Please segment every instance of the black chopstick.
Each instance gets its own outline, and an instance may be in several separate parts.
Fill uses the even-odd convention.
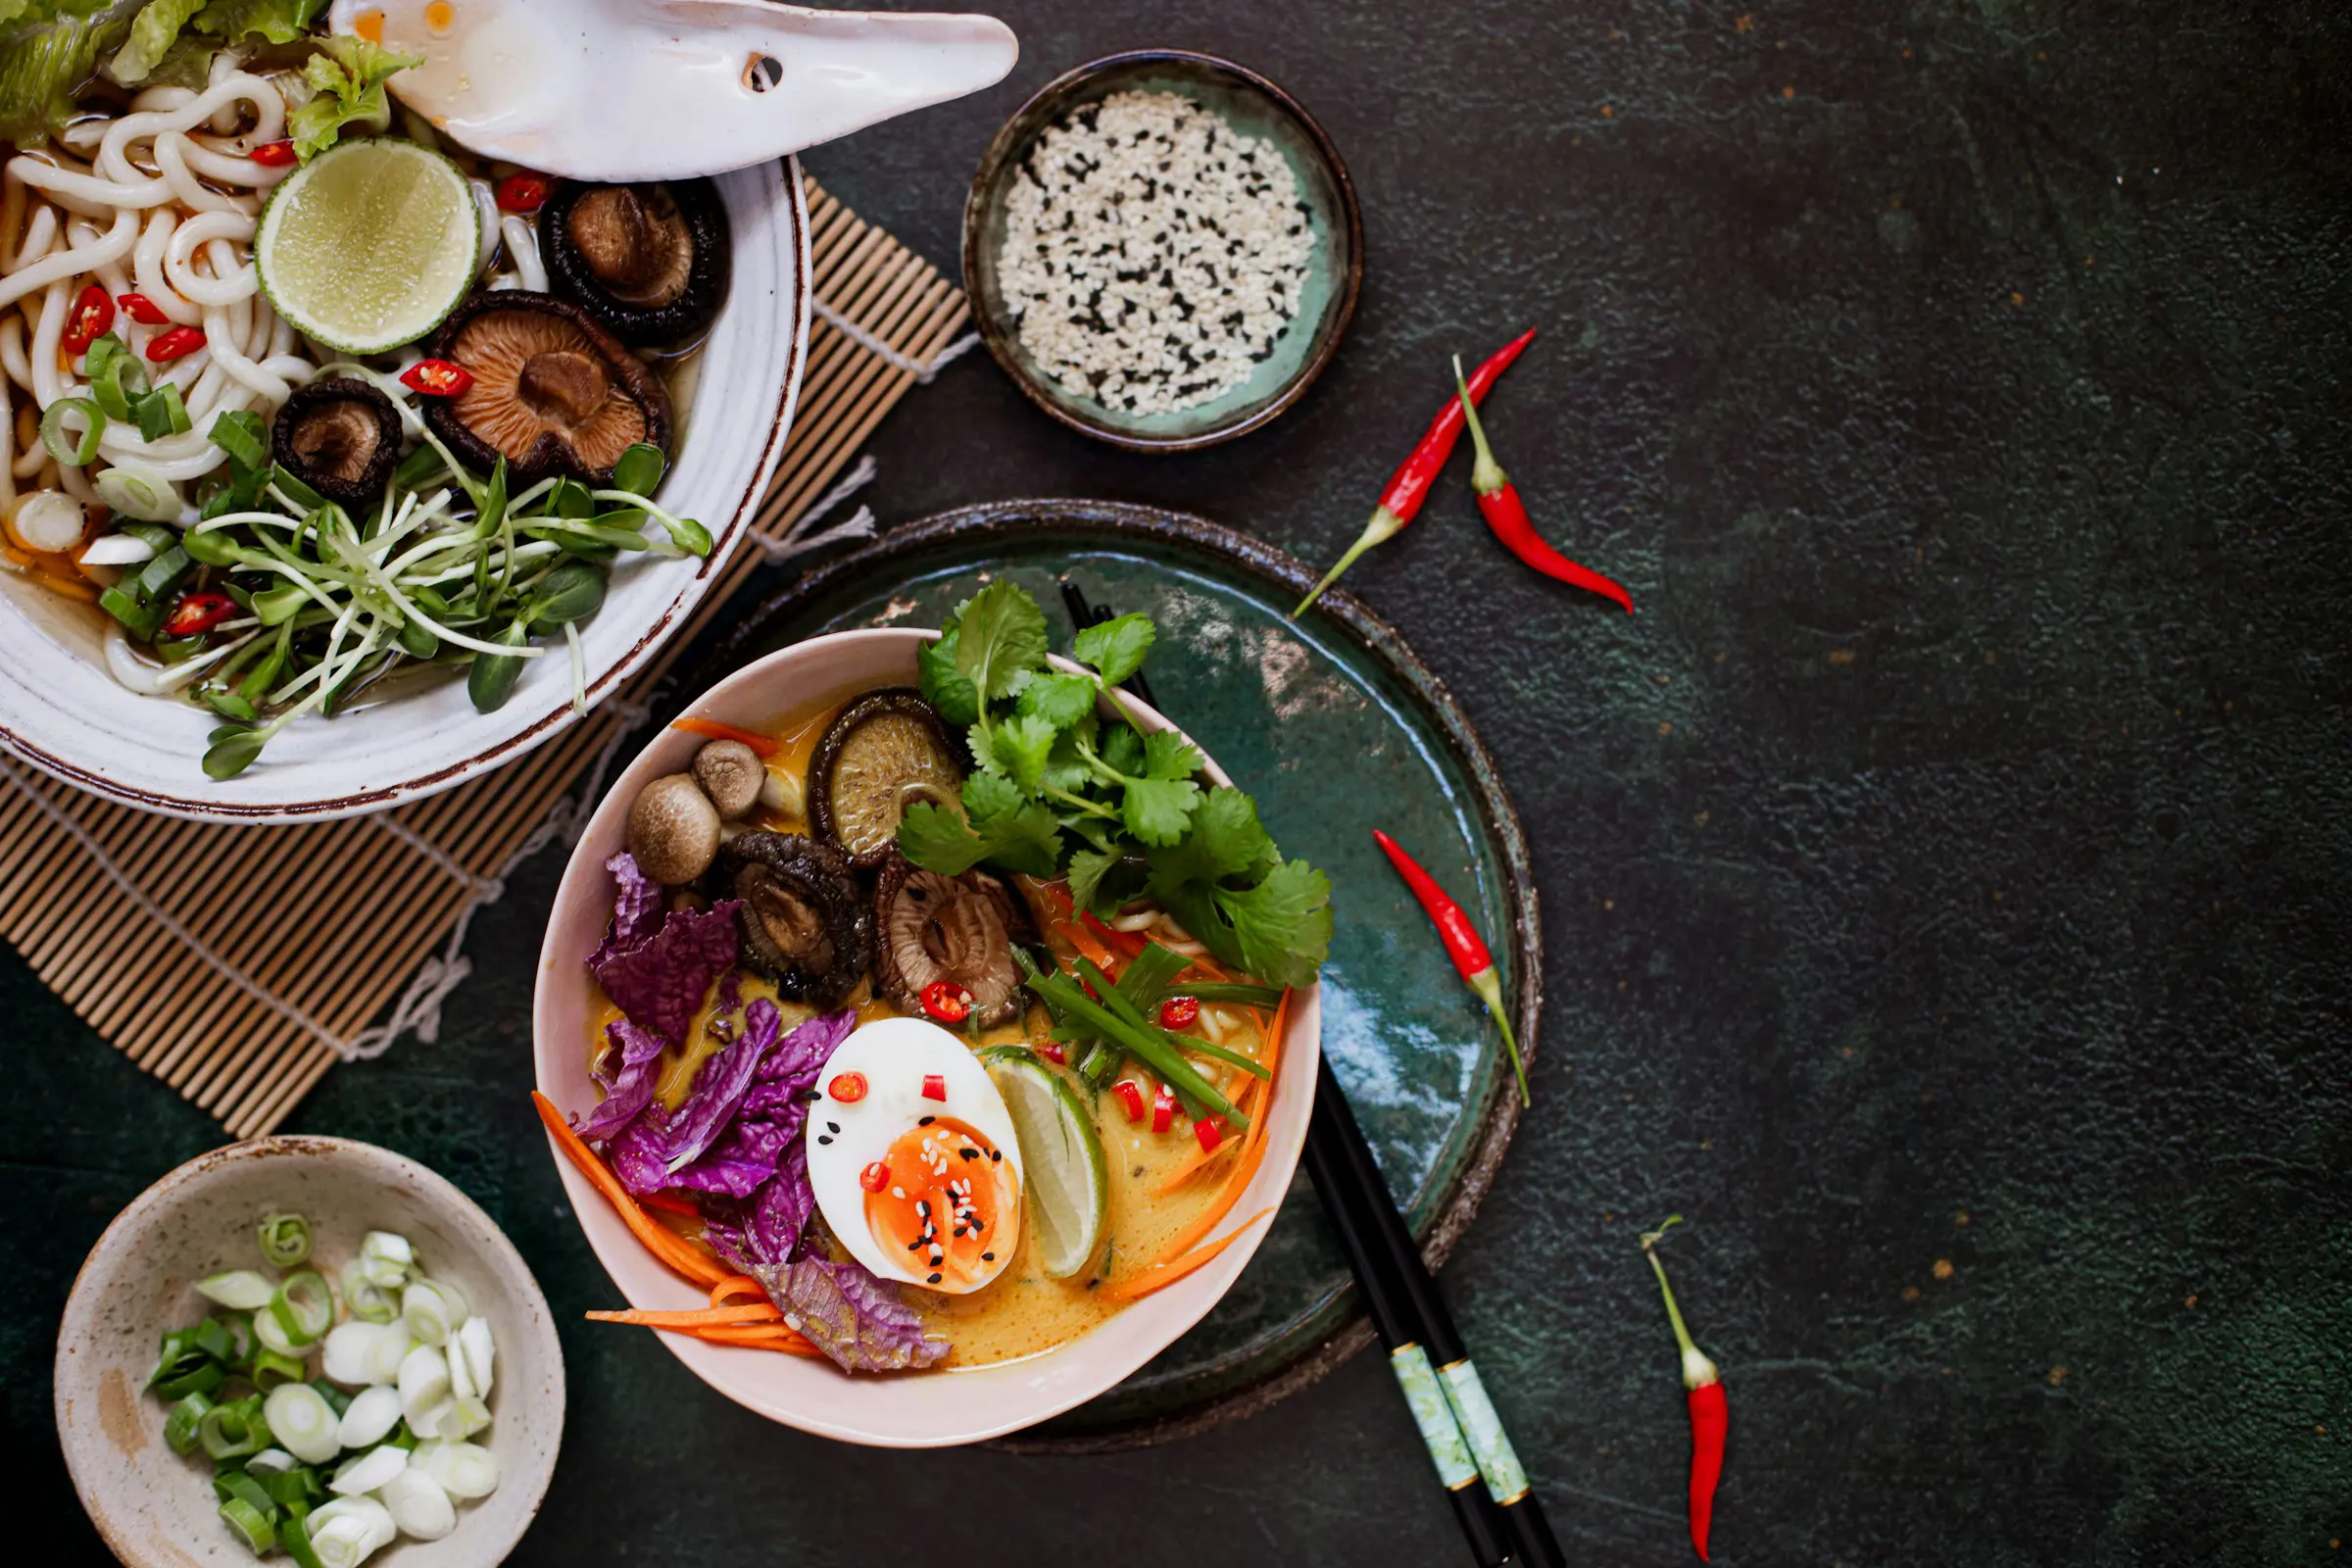
[[[1345,1096],[1326,1070],[1319,1082],[1306,1142],[1308,1158],[1338,1166],[1348,1183],[1343,1201],[1353,1206],[1355,1219],[1369,1232],[1389,1277],[1401,1282],[1406,1318],[1426,1351],[1479,1469],[1505,1521],[1513,1562],[1532,1568],[1564,1568],[1565,1559],[1477,1373],[1434,1278],[1430,1275],[1393,1200]],[[1331,1195],[1318,1177],[1317,1186],[1331,1207]]]
[[[1541,1568],[1564,1568],[1564,1561],[1435,1286],[1425,1269],[1339,1087],[1321,1070],[1302,1159],[1334,1222],[1396,1375],[1474,1556],[1486,1568],[1515,1561]],[[1073,622],[1080,630],[1114,617],[1108,607],[1096,606],[1066,577],[1059,588]],[[1456,1405],[1465,1399],[1489,1436],[1474,1444]],[[1140,675],[1125,684],[1137,697],[1155,710],[1159,707]]]
[[[1381,1242],[1369,1200],[1340,1148],[1344,1141],[1325,1130],[1321,1112],[1325,1100],[1345,1101],[1326,1073],[1318,1080],[1315,1114],[1303,1149],[1303,1162],[1339,1235],[1381,1342],[1475,1559],[1487,1568],[1510,1562],[1512,1547],[1503,1512],[1487,1487],[1436,1375],[1405,1287]]]
[[[1059,584],[1062,598],[1076,629],[1083,630],[1115,618],[1115,613],[1107,608],[1090,605],[1084,594],[1073,582],[1065,578]],[[1122,684],[1142,703],[1157,710],[1158,706],[1146,678],[1139,672]]]

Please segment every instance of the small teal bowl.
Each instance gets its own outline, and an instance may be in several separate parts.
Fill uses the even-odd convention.
[[[1360,211],[1346,168],[1326,132],[1293,97],[1266,78],[1228,61],[1186,50],[1142,50],[1106,57],[1079,67],[1048,83],[1013,115],[993,139],[973,179],[965,213],[961,260],[966,292],[985,345],[1025,395],[1048,414],[1074,429],[1127,450],[1156,453],[1188,451],[1227,441],[1266,424],[1298,400],[1333,358],[1351,319],[1361,287],[1363,243]],[[1315,240],[1298,313],[1249,380],[1206,403],[1169,413],[1143,415],[1112,408],[1051,377],[1021,344],[998,280],[1007,193],[1042,133],[1087,105],[1126,90],[1174,92],[1200,104],[1244,133],[1272,142],[1293,170]]]

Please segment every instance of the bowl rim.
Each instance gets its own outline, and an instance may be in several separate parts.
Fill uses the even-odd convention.
[[[1248,1188],[1271,1197],[1260,1211],[1240,1220],[1222,1253],[1192,1273],[1073,1339],[1028,1358],[944,1374],[950,1382],[1035,1368],[1138,1310],[1162,1316],[1142,1352],[1107,1360],[1108,1376],[1080,1380],[1042,1398],[1037,1408],[964,1424],[948,1434],[880,1431],[818,1406],[792,1403],[727,1376],[731,1348],[661,1334],[662,1345],[717,1393],[769,1420],[825,1438],[880,1447],[926,1448],[979,1444],[1040,1424],[1108,1390],[1158,1354],[1222,1300],[1272,1230],[1271,1222],[1289,1197],[1303,1152],[1307,1113],[1321,1070],[1320,981],[1296,990],[1277,1089],[1290,1084],[1294,1106]],[[637,787],[659,750],[698,743],[672,723],[659,732],[615,774],[572,847],[548,919],[534,990],[532,1023],[535,1087],[563,1111],[549,1070],[562,1052],[580,1056],[568,1041],[551,1041],[550,1014],[557,986],[585,985],[581,953],[560,948],[561,912],[589,880],[605,877],[603,858],[592,846],[600,827],[626,813],[623,792]],[[913,649],[938,637],[935,628],[852,628],[804,639],[743,665],[683,707],[677,716],[728,719],[715,709],[820,649],[851,643],[903,647],[911,664]],[[547,1147],[570,1201],[571,1215],[612,1282],[634,1307],[659,1308],[676,1303],[640,1299],[607,1252],[606,1236],[617,1246],[628,1233],[616,1217],[611,1227],[590,1228],[588,1215],[611,1207],[548,1135]],[[1156,710],[1124,691],[1121,698],[1146,723],[1183,732]],[[1231,783],[1213,759],[1201,753],[1212,780]],[[644,1259],[632,1241],[621,1254],[634,1263]],[[828,1378],[849,1377],[823,1362]],[[906,1373],[893,1380],[943,1375]]]
[[[974,327],[994,360],[1031,403],[1065,426],[1123,450],[1149,454],[1187,453],[1228,442],[1266,425],[1296,405],[1328,368],[1348,331],[1360,299],[1364,266],[1364,240],[1360,203],[1346,164],[1325,128],[1291,93],[1257,72],[1215,54],[1161,46],[1118,52],[1081,64],[1049,80],[1018,107],[992,137],[969,183],[961,230],[960,273]],[[1049,395],[1020,362],[1004,322],[988,305],[979,274],[980,234],[1002,169],[1017,142],[1032,133],[1023,126],[1059,97],[1113,70],[1155,63],[1178,63],[1206,70],[1261,94],[1299,124],[1332,175],[1344,216],[1348,247],[1338,313],[1298,369],[1259,409],[1186,436],[1142,434],[1097,421]]]
[[[548,1459],[527,1476],[502,1476],[501,1490],[517,1479],[527,1491],[515,1535],[499,1548],[493,1561],[502,1561],[520,1544],[543,1504],[560,1456],[567,1405],[567,1374],[552,1309],[538,1279],[505,1231],[469,1196],[443,1175],[410,1156],[364,1141],[322,1135],[277,1134],[243,1140],[213,1149],[173,1167],[146,1188],[110,1220],[77,1268],[62,1312],[52,1361],[52,1414],[61,1433],[68,1429],[67,1386],[56,1370],[64,1363],[78,1309],[86,1315],[83,1288],[100,1255],[124,1230],[161,1207],[180,1191],[228,1163],[270,1158],[355,1159],[387,1164],[387,1174],[410,1182],[430,1204],[451,1208],[478,1222],[496,1265],[518,1280],[525,1303],[536,1307],[539,1336],[551,1369]],[[110,1551],[131,1568],[167,1567],[134,1543],[118,1538],[109,1518],[94,1505],[72,1443],[60,1443],[67,1469],[84,1512]]]
[[[366,790],[273,804],[231,803],[131,786],[36,745],[0,721],[0,756],[14,757],[77,790],[135,809],[182,819],[235,823],[317,821],[377,812],[418,802],[516,761],[580,721],[582,713],[564,702],[518,732],[410,779]],[[779,184],[776,214],[792,230],[790,257],[797,302],[773,418],[751,477],[722,528],[713,528],[713,551],[684,581],[673,598],[620,658],[591,681],[589,711],[614,694],[673,637],[709,593],[764,501],[791,430],[809,355],[813,286],[812,230],[807,203],[806,181],[797,154],[745,172],[772,169]]]

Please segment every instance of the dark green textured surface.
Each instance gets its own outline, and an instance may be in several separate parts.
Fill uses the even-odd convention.
[[[922,547],[913,563],[892,550],[846,564],[808,596],[747,623],[724,655],[695,677],[707,685],[741,663],[810,635],[881,625],[940,625],[982,582],[980,572],[1016,581],[1046,609],[1056,652],[1071,635],[1058,584],[1070,580],[1095,604],[1152,615],[1160,633],[1145,673],[1161,708],[1257,802],[1286,858],[1307,859],[1330,877],[1336,921],[1330,955],[1321,971],[1322,1047],[1418,1237],[1426,1237],[1470,1174],[1510,1073],[1499,1039],[1366,829],[1385,828],[1458,895],[1481,930],[1495,933],[1505,996],[1517,997],[1508,945],[1507,852],[1487,820],[1467,760],[1456,757],[1441,721],[1396,673],[1326,616],[1297,627],[1284,618],[1299,590],[1214,549],[1086,533],[1083,520],[1004,535],[993,514],[964,514],[970,532]],[[1311,1354],[1357,1311],[1346,1258],[1301,1173],[1250,1268],[1203,1321],[1117,1389],[1027,1437],[1083,1439],[1182,1415],[1255,1387]]]
[[[1102,494],[1204,512],[1315,557],[1335,552],[1439,397],[1444,355],[1547,328],[1491,404],[1494,439],[1554,540],[1627,580],[1642,612],[1629,622],[1511,571],[1478,527],[1457,466],[1420,523],[1354,575],[1463,698],[1503,764],[1535,844],[1551,954],[1540,1100],[1445,1284],[1560,1533],[1579,1563],[1680,1564],[1683,1422],[1669,1341],[1633,1235],[1670,1208],[1693,1221],[1668,1245],[1692,1326],[1726,1366],[1734,1432],[1714,1541],[1725,1564],[2329,1564],[2352,1532],[2352,1093],[2346,1078],[2352,529],[2341,474],[2352,348],[2352,19],[2340,5],[2025,0],[1379,4],[1043,2],[1010,9],[1025,58],[1003,87],[816,154],[811,169],[858,211],[951,263],[964,178],[1002,115],[1056,70],[1117,47],[1173,42],[1238,58],[1297,92],[1346,152],[1367,214],[1367,293],[1347,349],[1304,403],[1266,432],[1192,459],[1122,458],[1048,423],[985,361],[960,361],[878,436],[885,519],[1015,493]],[[1365,1357],[1262,1415],[1174,1447],[1090,1460],[857,1453],[771,1429],[696,1388],[642,1335],[604,1340],[571,1328],[573,1426],[546,1518],[518,1563],[891,1560],[914,1502],[982,1497],[960,1563],[1455,1563],[1460,1553],[1387,1372]],[[201,1116],[122,1063],[12,963],[0,967],[12,1077],[0,1123],[0,1333],[13,1492],[43,1499],[19,1542],[92,1560],[47,1431],[46,1346],[73,1268],[111,1211],[214,1136]],[[522,1103],[526,982],[556,866],[545,860],[475,930],[477,969],[440,1045],[332,1075],[293,1125],[373,1138],[442,1165],[507,1224],[553,1288],[593,1278]]]

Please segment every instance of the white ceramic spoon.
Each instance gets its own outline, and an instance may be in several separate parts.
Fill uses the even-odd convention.
[[[826,11],[742,0],[333,0],[332,30],[371,36],[426,62],[391,78],[393,95],[476,154],[581,179],[634,181],[709,174],[768,161],[919,108],[963,96],[1004,78],[1017,59],[1017,42],[1006,24],[987,16]]]

